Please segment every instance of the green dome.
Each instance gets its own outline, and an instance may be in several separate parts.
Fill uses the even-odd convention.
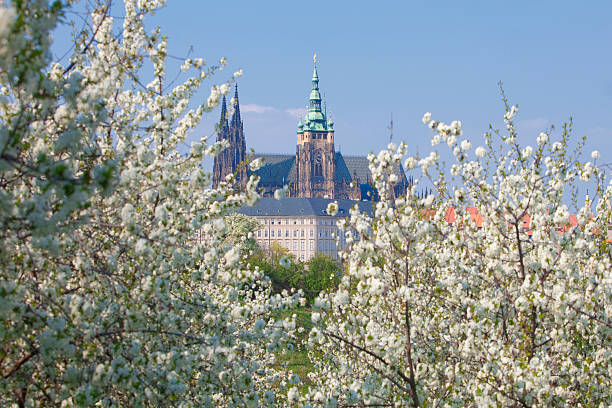
[[[318,111],[310,111],[307,116],[309,122],[310,121],[316,122],[320,122],[324,121],[324,117],[322,113]]]

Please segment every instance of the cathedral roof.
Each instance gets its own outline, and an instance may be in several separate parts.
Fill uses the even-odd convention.
[[[372,180],[371,174],[369,170],[369,164],[368,160],[366,156],[344,156],[344,160],[349,171],[352,179],[356,177],[359,179],[360,183],[368,183]]]
[[[253,173],[257,174],[260,178],[260,185],[273,184],[282,186],[283,184],[295,183],[296,179],[295,162],[295,155],[271,154],[261,154],[255,153],[253,158],[263,158],[265,164],[258,170]]]
[[[255,153],[253,158],[264,158],[264,165],[258,170],[254,172],[260,177],[260,185],[282,185],[296,182],[296,176],[295,155],[279,154],[265,154]],[[336,176],[335,181],[352,182],[356,177],[361,185],[371,183],[372,177],[368,167],[369,162],[366,156],[344,156],[339,152],[335,152],[336,170]],[[398,175],[404,173],[400,165],[395,170]]]
[[[351,182],[353,179],[343,156],[340,152],[335,152],[336,172],[336,181],[340,181]]]

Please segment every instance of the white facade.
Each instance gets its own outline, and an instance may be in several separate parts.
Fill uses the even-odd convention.
[[[317,253],[322,253],[338,260],[338,251],[344,248],[345,241],[342,235],[337,243],[339,232],[336,224],[340,217],[294,216],[253,216],[261,223],[261,228],[255,232],[255,238],[258,244],[262,249],[267,250],[274,242],[290,251],[299,261],[307,261]]]

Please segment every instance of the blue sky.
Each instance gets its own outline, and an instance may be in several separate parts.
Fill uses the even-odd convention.
[[[151,20],[169,36],[169,53],[185,57],[192,48],[192,54],[213,62],[223,56],[228,58],[230,66],[215,78],[219,81],[227,80],[235,69],[242,68],[245,74],[239,81],[239,93],[248,147],[260,152],[295,153],[297,111],[306,106],[311,84],[313,52],[318,53],[320,86],[336,124],[336,148],[347,154],[364,154],[382,149],[389,140],[387,128],[392,113],[394,124],[394,140],[405,140],[412,151],[427,152],[431,150],[430,133],[420,120],[424,112],[431,111],[435,118],[448,122],[457,119],[463,122],[465,136],[477,146],[490,123],[502,126],[503,106],[496,83],[501,80],[512,103],[519,104],[518,122],[522,144],[534,144],[537,134],[553,125],[557,128],[572,115],[575,121],[575,139],[587,134],[587,156],[593,148],[601,151],[601,162],[611,162],[612,142],[612,1],[524,1],[507,2],[487,1],[329,1],[216,1],[174,0]],[[220,113],[218,109],[197,128],[197,134],[211,134]],[[210,82],[197,98],[205,99],[209,93]]]

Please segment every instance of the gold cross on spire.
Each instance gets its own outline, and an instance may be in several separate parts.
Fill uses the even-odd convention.
[[[314,53],[313,58],[314,63],[316,66],[317,60],[317,55],[318,54]]]

